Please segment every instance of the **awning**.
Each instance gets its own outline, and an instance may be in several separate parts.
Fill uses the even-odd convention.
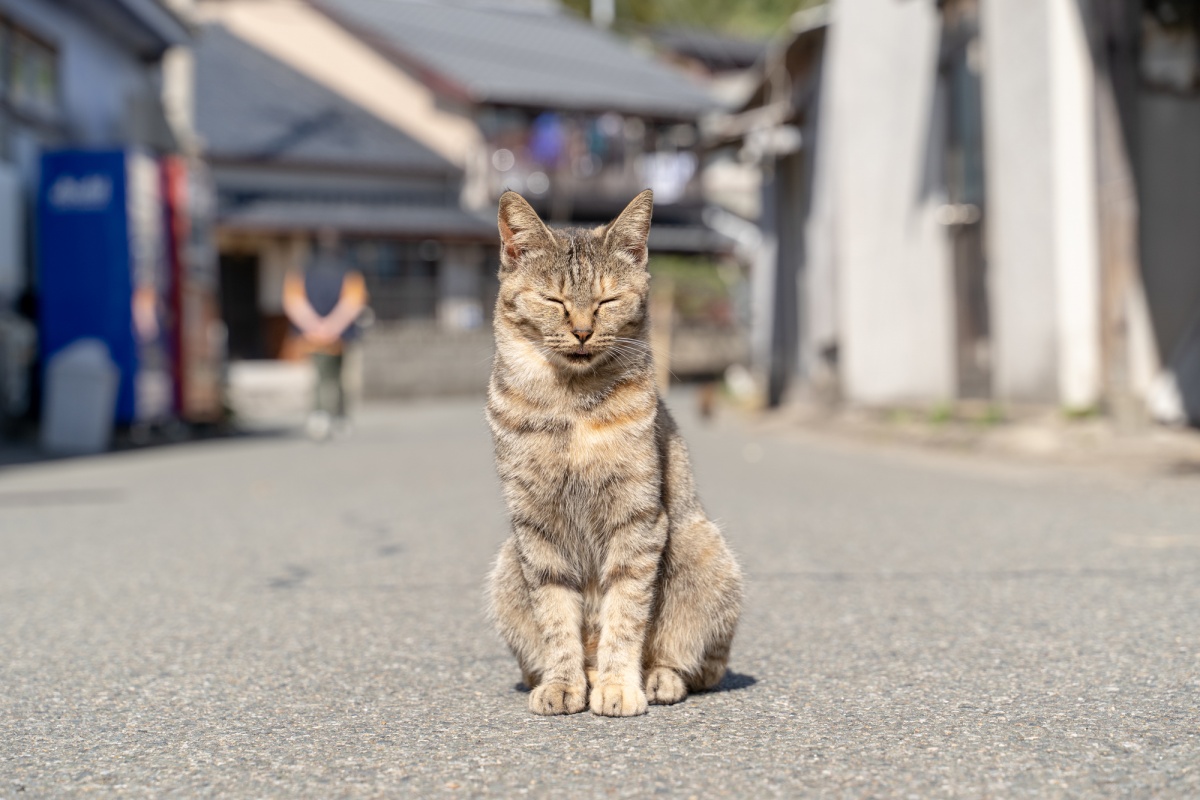
[[[282,233],[315,233],[322,229],[331,228],[345,235],[372,236],[408,239],[445,239],[467,241],[493,242],[499,237],[494,217],[476,215],[456,207],[444,206],[424,206],[351,202],[346,203],[280,200],[263,200],[224,210],[218,216],[217,224],[222,230],[235,232]]]
[[[217,223],[221,230],[229,232],[292,234],[314,234],[322,229],[331,228],[344,235],[373,236],[414,240],[431,239],[498,243],[497,227],[493,211],[474,213],[455,207],[388,204],[319,202],[288,200],[263,200],[219,212]],[[654,224],[651,229],[648,245],[651,252],[693,254],[724,254],[733,252],[735,243],[732,239],[702,224]]]

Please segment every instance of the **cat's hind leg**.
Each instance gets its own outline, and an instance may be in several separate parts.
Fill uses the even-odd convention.
[[[525,684],[531,691],[540,683],[543,672],[541,648],[542,636],[534,618],[529,589],[520,567],[514,541],[510,538],[502,545],[488,580],[488,612],[495,626],[516,658]]]
[[[666,704],[678,702],[686,697],[688,691],[701,691],[714,687],[725,674],[731,643],[740,611],[742,593],[740,569],[714,524],[702,516],[695,516],[677,527],[673,525],[663,557],[658,594],[655,605],[644,658],[647,700],[651,703]]]
[[[562,586],[542,586],[539,590],[543,595],[539,601],[521,564],[515,540],[511,538],[502,546],[489,580],[489,612],[497,628],[517,659],[526,685],[530,687],[529,706],[534,713],[549,715],[576,713],[585,710],[588,694],[583,671],[582,644],[579,638],[581,605],[579,593]]]

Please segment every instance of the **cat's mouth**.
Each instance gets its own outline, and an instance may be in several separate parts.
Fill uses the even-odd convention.
[[[574,363],[587,363],[593,358],[594,354],[581,346],[573,351],[564,354],[568,360]]]

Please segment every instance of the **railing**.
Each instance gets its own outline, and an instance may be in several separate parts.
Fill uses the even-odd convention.
[[[608,114],[599,115],[544,113],[533,115],[513,110],[496,112],[483,120],[486,137],[487,187],[493,200],[508,188],[519,192],[536,205],[548,206],[559,216],[572,217],[575,210],[604,210],[614,203],[627,202],[634,194],[648,187],[655,190],[657,204],[700,203],[696,126],[685,124],[654,125],[637,118]]]

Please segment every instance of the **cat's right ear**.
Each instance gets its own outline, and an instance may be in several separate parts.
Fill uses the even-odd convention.
[[[504,192],[499,201],[498,224],[501,240],[500,258],[502,275],[516,270],[524,259],[534,252],[553,247],[553,237],[549,230],[534,210],[525,199],[512,190]]]

